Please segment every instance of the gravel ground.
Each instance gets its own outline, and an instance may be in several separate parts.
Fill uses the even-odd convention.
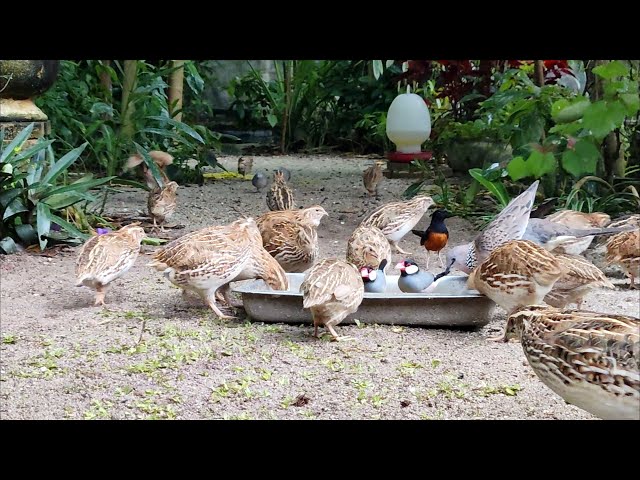
[[[353,342],[332,342],[311,338],[311,326],[251,323],[244,319],[223,322],[194,298],[188,302],[157,272],[145,266],[154,248],[145,246],[137,263],[124,278],[115,281],[107,295],[108,310],[92,307],[93,294],[89,289],[74,287],[75,248],[60,251],[51,257],[26,253],[0,257],[1,286],[0,415],[2,419],[132,419],[136,418],[231,419],[593,419],[591,415],[566,403],[537,380],[517,343],[497,344],[485,339],[503,329],[505,314],[497,308],[491,323],[477,332],[370,325],[338,326],[340,333],[354,337]],[[292,171],[292,184],[298,205],[308,206],[322,201],[329,215],[320,226],[321,256],[344,255],[348,236],[375,202],[364,197],[360,173],[372,160],[364,158],[316,156],[255,157],[254,170],[285,166]],[[266,211],[264,194],[257,195],[249,182],[219,181],[180,189],[175,221],[187,227],[167,233],[173,237],[207,225],[227,223],[238,216],[229,206],[252,215]],[[602,290],[587,297],[585,308],[638,316],[638,294],[621,287],[614,291]],[[132,213],[146,206],[145,192],[124,189],[109,198],[108,213]],[[468,221],[452,217],[448,222],[453,245],[471,239],[474,233]],[[381,202],[397,199],[411,180],[386,178],[381,188]],[[404,238],[401,247],[414,252],[416,261],[424,263],[426,256],[412,235]],[[225,167],[235,170],[237,156],[220,158]],[[429,223],[426,216],[418,227]],[[143,325],[142,341],[137,343]]]

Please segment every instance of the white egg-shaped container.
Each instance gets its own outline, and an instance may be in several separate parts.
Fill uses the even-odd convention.
[[[423,98],[416,94],[412,93],[405,93],[397,96],[393,101],[389,108],[387,116],[386,131],[387,136],[396,146],[399,153],[417,153],[421,151],[421,145],[429,138],[431,131],[431,123],[429,111]]]

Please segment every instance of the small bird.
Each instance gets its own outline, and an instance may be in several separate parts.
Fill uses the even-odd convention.
[[[620,266],[630,278],[630,284],[629,289],[633,289],[638,288],[635,283],[635,278],[640,277],[640,229],[623,232],[612,236],[606,244],[606,260],[608,264],[614,263]]]
[[[433,199],[428,196],[417,196],[412,199],[407,201],[393,202],[385,204],[377,208],[373,211],[361,222],[360,226],[374,226],[381,230],[393,248],[399,253],[405,255],[410,253],[403,250],[398,246],[398,242],[417,224],[425,213],[434,203]]]
[[[500,246],[491,252],[487,259],[472,271],[467,280],[468,288],[477,290],[488,297],[510,314],[520,307],[528,305],[541,304],[545,296],[550,292],[554,285],[567,271],[566,267],[552,254],[540,246],[530,241],[524,240],[512,240]]]
[[[384,271],[388,261],[384,258],[377,268],[376,267],[366,266],[359,269],[364,283],[364,288],[365,292],[374,293],[384,293],[386,289],[386,277]]]
[[[268,180],[265,174],[261,172],[257,172],[253,177],[252,180],[252,184],[256,189],[256,193],[260,193],[262,189],[266,187],[268,183]]]
[[[495,340],[507,341],[512,338],[519,339],[529,364],[543,383],[566,401],[602,419],[613,420],[640,420],[640,319],[630,316],[574,310],[564,310],[542,305],[532,305],[521,309],[509,316],[504,335]]]
[[[242,218],[227,225],[207,227],[187,234],[169,243],[154,254],[153,259],[148,265],[162,272],[171,283],[183,289],[183,296],[188,290],[196,293],[205,301],[218,317],[225,319],[236,318],[222,313],[216,305],[216,292],[221,289],[224,299],[231,305],[229,282],[257,278],[263,279],[268,286],[275,290],[288,290],[289,285],[287,275],[277,262],[262,246],[260,231],[252,218]]]
[[[143,176],[148,187],[152,190],[159,187],[158,183],[149,169],[141,154],[134,154],[128,158],[127,162],[124,168],[125,171],[140,165],[142,169]],[[174,157],[166,152],[153,150],[148,152],[149,156],[154,160],[158,167],[164,183],[168,183],[169,179],[166,173],[166,166],[173,164]]]
[[[314,337],[318,338],[318,327],[323,324],[332,335],[333,340],[344,340],[349,337],[339,337],[333,326],[338,324],[348,315],[357,311],[363,299],[364,293],[364,284],[360,274],[354,265],[336,258],[325,258],[317,263],[306,272],[300,290],[303,296],[303,308],[310,309],[313,318],[314,328]]]
[[[384,259],[387,265],[391,260],[391,250],[389,242],[381,231],[377,227],[360,225],[354,231],[348,241],[347,246],[346,258],[349,263],[353,263],[357,268],[368,267],[377,269]]]
[[[319,204],[305,209],[297,210],[287,210],[268,212],[257,218],[256,222],[262,237],[262,244],[269,254],[274,257],[286,272],[305,272],[315,261],[319,252],[319,246],[317,234],[317,228],[321,220],[328,213]]]
[[[609,281],[601,270],[585,258],[579,255],[557,254],[555,256],[566,269],[566,273],[556,281],[551,291],[544,297],[544,301],[548,304],[560,308],[564,308],[571,303],[576,303],[578,309],[580,309],[585,295],[593,289],[601,287],[605,288],[614,289],[614,285]]]
[[[602,228],[607,226],[611,221],[609,214],[599,212],[587,213],[571,210],[561,210],[545,218],[547,220],[564,225],[570,228],[577,229]],[[567,241],[553,249],[553,253],[563,253],[573,255],[580,255],[590,246],[595,236],[586,236]]]
[[[507,205],[471,243],[456,246],[447,252],[447,264],[468,274],[479,264],[486,259],[493,250],[508,241],[520,239],[526,230],[530,214],[532,210],[539,181],[535,181],[532,185]]]
[[[283,171],[276,171],[274,174],[274,180],[270,189],[267,193],[266,200],[267,205],[271,211],[293,209],[295,206],[292,190],[287,186]]]
[[[237,170],[240,175],[247,175],[251,173],[253,165],[253,158],[251,157],[241,157],[238,159],[238,163]]]
[[[289,182],[291,177],[291,172],[287,169],[283,167],[279,167],[275,170],[274,174],[275,173],[279,172],[283,174],[284,180],[287,182]]]
[[[80,249],[77,258],[75,272],[77,279],[76,286],[86,286],[96,290],[94,305],[105,305],[104,299],[108,285],[114,280],[124,275],[134,264],[139,254],[142,239],[146,236],[143,228],[137,222],[123,227],[117,231],[91,237]]]
[[[363,178],[363,184],[369,195],[378,197],[379,195],[378,188],[380,183],[383,179],[383,172],[380,163],[376,162],[362,173]]]
[[[157,229],[157,222],[161,223],[161,229],[164,233],[164,228],[162,224],[174,214],[176,207],[176,202],[178,183],[171,181],[161,188],[159,187],[149,192],[148,199],[148,211],[151,218],[153,219],[154,229]]]
[[[420,293],[426,290],[435,280],[435,276],[430,272],[421,270],[414,260],[407,259],[397,264],[395,268],[400,270],[401,274],[398,280],[398,286],[401,291],[407,293]]]
[[[447,245],[449,237],[449,233],[444,221],[447,218],[453,217],[447,210],[439,209],[432,214],[430,225],[425,231],[417,230],[412,230],[412,233],[420,237],[420,245],[424,246],[428,252],[436,252],[440,261],[441,268],[444,268],[444,263],[441,254],[441,250]],[[429,262],[431,255],[429,254],[427,258],[427,263],[425,268],[429,268]]]

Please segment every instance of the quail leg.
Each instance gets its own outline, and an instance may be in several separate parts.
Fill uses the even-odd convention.
[[[342,341],[351,340],[354,338],[347,336],[339,336],[335,330],[332,325],[327,324],[326,327],[330,332],[332,336],[332,340],[335,341]]]
[[[98,306],[100,305],[104,307],[106,306],[105,303],[104,299],[106,294],[106,286],[101,284],[96,285],[96,290],[95,301],[94,306]]]
[[[221,288],[222,293],[224,300],[225,301],[227,305],[238,308],[243,307],[243,303],[241,302],[236,301],[231,295],[231,289],[230,284],[227,284]]]
[[[207,297],[207,302],[210,307],[219,318],[224,319],[236,319],[237,317],[224,314],[220,311],[215,302],[216,301],[209,297]]]
[[[439,250],[438,253],[438,257],[440,261],[441,268],[442,268],[446,267],[444,265],[443,257],[442,259],[441,252],[443,251]]]
[[[389,242],[394,249],[399,253],[404,255],[408,255],[412,253],[401,249],[395,241],[389,241]]]

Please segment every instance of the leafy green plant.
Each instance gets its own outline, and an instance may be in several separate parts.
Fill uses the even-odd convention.
[[[220,135],[202,126],[198,130],[184,121],[176,121],[173,117],[181,111],[173,111],[171,116],[166,91],[169,87],[164,80],[174,69],[170,62],[160,62],[156,64],[140,60],[135,62],[135,80],[130,92],[125,84],[125,70],[119,61],[113,61],[112,66],[99,61],[62,61],[59,78],[52,88],[37,99],[37,103],[50,117],[53,136],[60,142],[53,145],[58,152],[65,152],[84,141],[89,144],[81,160],[83,168],[112,176],[120,172],[123,162],[133,153],[139,152],[135,144],[143,146],[145,150],[163,150],[184,158],[199,156],[204,149],[220,149]],[[188,61],[184,64],[187,87],[194,96],[201,94],[203,82],[193,61]],[[99,72],[108,75],[113,85],[112,93],[105,92],[98,80]],[[186,169],[185,163],[175,162]]]
[[[249,74],[232,82],[228,90],[234,101],[230,108],[236,115],[242,128],[272,128],[283,137],[285,149],[305,147],[313,148],[328,144],[360,151],[383,151],[386,147],[386,111],[397,94],[395,84],[391,79],[400,71],[393,64],[385,71],[381,80],[376,81],[368,61],[361,60],[315,61],[276,61],[276,79],[266,83],[259,72],[253,69]]]
[[[565,171],[577,178],[586,175],[596,175],[602,156],[599,146],[608,134],[623,126],[625,119],[636,115],[640,109],[640,97],[638,93],[638,82],[629,78],[630,68],[621,61],[613,61],[594,68],[593,73],[601,78],[603,86],[602,96],[597,102],[580,95],[570,100],[558,100],[552,106],[552,115],[557,124],[549,132],[561,135],[567,138],[566,148],[562,154],[561,163]]]
[[[484,170],[477,168],[469,170],[469,174],[479,183],[489,191],[497,200],[502,208],[508,205],[511,199],[502,181],[506,172],[496,164],[495,164]]]
[[[84,151],[86,143],[72,150],[56,161],[51,148],[52,141],[39,139],[34,145],[24,147],[33,129],[32,124],[22,130],[7,146],[0,135],[0,212],[2,220],[0,234],[1,241],[0,246],[6,253],[13,253],[16,249],[15,241],[28,245],[39,243],[41,249],[45,248],[49,238],[60,239],[87,239],[86,235],[61,216],[63,211],[81,202],[94,202],[96,198],[88,190],[109,182],[115,177],[93,178],[92,173],[73,181],[67,176],[67,171]],[[58,227],[59,232],[54,231]]]

